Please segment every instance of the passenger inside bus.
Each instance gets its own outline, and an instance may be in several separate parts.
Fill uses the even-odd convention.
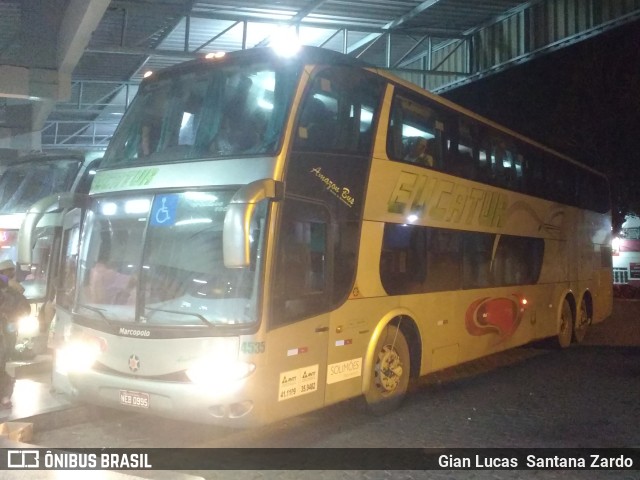
[[[166,103],[167,94],[158,93],[152,97],[153,101],[146,110],[148,113],[143,120],[140,133],[140,141],[138,147],[138,156],[142,157],[150,155],[158,150],[162,130],[163,114]]]
[[[430,167],[434,167],[434,158],[431,149],[431,142],[425,138],[421,137],[410,137],[402,141],[407,152],[404,158],[405,161]]]
[[[106,258],[101,257],[92,268],[89,283],[89,297],[93,303],[100,304],[114,304],[121,305],[128,304],[130,305],[135,304],[135,290],[136,282],[135,275],[130,275],[121,273],[111,266]]]
[[[265,120],[261,126],[258,117],[250,108],[249,101],[250,93],[253,83],[249,77],[242,77],[239,81],[232,96],[226,102],[222,112],[219,129],[211,145],[210,150],[218,155],[227,155],[246,151],[255,145],[259,136],[264,133]]]
[[[104,230],[101,234],[101,243],[97,259],[90,272],[87,296],[92,303],[118,305],[135,304],[137,277],[132,274],[121,273],[117,267],[123,263],[123,259],[114,260],[126,250],[126,242],[127,236],[126,232]]]

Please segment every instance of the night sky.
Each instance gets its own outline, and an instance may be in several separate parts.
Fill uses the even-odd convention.
[[[633,211],[640,213],[640,20],[626,25],[483,79],[447,92],[443,96],[501,124],[526,135],[601,171],[609,176],[611,184],[615,226],[619,224],[626,212]]]

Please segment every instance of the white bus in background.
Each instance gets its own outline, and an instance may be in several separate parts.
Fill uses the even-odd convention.
[[[15,149],[0,148],[0,175],[5,171],[7,167],[17,159],[20,155],[20,151]]]
[[[63,210],[60,205],[60,199],[75,192],[87,192],[90,181],[87,167],[89,163],[84,153],[74,151],[34,152],[11,161],[0,178],[0,261],[8,259],[16,263],[16,278],[25,288],[24,294],[32,306],[31,316],[21,320],[18,325],[18,335],[15,354],[27,357],[43,352],[46,344],[46,333],[53,314],[50,304],[54,296],[53,280],[57,272]],[[20,243],[25,246],[19,248],[19,236],[26,233],[28,237]]]
[[[606,319],[612,308],[610,199],[607,177],[558,153],[385,72],[329,50],[306,48],[288,59],[265,47],[192,61],[146,77],[110,143],[83,207],[69,212],[64,222],[62,278],[56,305],[69,321],[57,348],[56,375],[67,377],[70,396],[91,403],[189,420],[239,426],[257,425],[310,411],[361,395],[376,413],[396,408],[416,377],[542,338],[554,337],[561,348],[582,340],[589,325]]]
[[[613,264],[613,282],[617,285],[629,285],[632,287],[640,287],[640,218],[636,215],[631,214],[626,216],[619,235],[614,238],[612,242]]]

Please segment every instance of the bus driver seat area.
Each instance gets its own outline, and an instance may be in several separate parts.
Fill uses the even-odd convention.
[[[310,97],[301,114],[298,129],[298,139],[297,144],[306,149],[315,149],[320,147],[325,148],[333,142],[335,137],[335,123],[330,112],[322,101],[314,97]]]

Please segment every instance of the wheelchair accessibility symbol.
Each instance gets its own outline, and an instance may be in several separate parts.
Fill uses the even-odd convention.
[[[178,200],[178,194],[167,194],[157,196],[154,201],[151,214],[150,224],[154,226],[172,226],[175,222],[176,212]]]

